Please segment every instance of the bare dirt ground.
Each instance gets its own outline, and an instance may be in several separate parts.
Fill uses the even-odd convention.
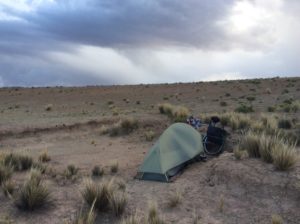
[[[271,223],[271,214],[279,214],[286,223],[300,223],[300,166],[299,161],[294,169],[284,172],[276,171],[273,166],[256,159],[236,160],[231,152],[237,135],[233,132],[228,140],[227,151],[218,157],[210,159],[205,163],[201,162],[192,164],[171,183],[164,183],[134,180],[134,176],[145,155],[171,121],[165,116],[158,113],[157,104],[165,102],[188,107],[195,116],[205,113],[232,111],[242,102],[249,104],[247,97],[252,95],[256,99],[251,103],[255,111],[252,116],[267,112],[267,108],[291,98],[300,100],[300,78],[213,82],[203,83],[147,85],[98,87],[88,87],[22,88],[0,88],[0,152],[26,152],[35,158],[46,149],[51,157],[51,161],[47,165],[47,169],[57,173],[55,177],[48,174],[44,177],[51,191],[51,205],[32,212],[19,211],[10,199],[0,192],[0,218],[8,216],[16,223],[62,223],[70,221],[84,204],[80,191],[84,179],[91,176],[91,170],[96,165],[102,165],[105,170],[104,178],[123,178],[126,183],[126,191],[130,197],[124,217],[136,211],[142,215],[147,209],[148,200],[157,201],[160,212],[168,223],[193,223],[193,215],[198,214],[201,223]],[[116,122],[119,117],[136,117],[139,122],[139,128],[129,135],[114,137],[100,134],[101,127]],[[179,188],[183,193],[183,202],[173,209],[167,206],[168,197]],[[61,175],[70,163],[79,167],[78,177],[74,180],[67,180]],[[96,223],[117,223],[121,221],[109,213],[98,213]],[[28,172],[15,172],[13,178],[17,186],[21,186]],[[277,115],[299,120],[300,111],[287,113],[277,112]],[[119,162],[119,172],[114,175],[110,174],[109,167],[115,161]],[[145,141],[145,131],[153,130],[156,137],[151,141]],[[221,101],[227,102],[227,106],[220,106]],[[101,181],[102,177],[94,180]],[[47,106],[51,108],[48,112]]]

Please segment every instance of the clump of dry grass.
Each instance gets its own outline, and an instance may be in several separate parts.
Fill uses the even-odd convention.
[[[76,165],[71,164],[69,165],[68,165],[64,173],[65,177],[68,179],[70,179],[77,175],[77,174],[79,170],[80,169],[75,166]]]
[[[10,180],[6,180],[6,181],[2,183],[2,189],[5,196],[11,197],[13,194],[15,186],[14,182],[13,182]]]
[[[190,112],[189,112],[188,108],[187,108],[183,106],[176,106],[172,111],[172,119],[176,122],[181,122],[185,121],[188,116],[189,116]]]
[[[89,211],[87,212],[85,212],[81,209],[79,213],[77,214],[75,218],[71,223],[72,224],[93,224],[95,223],[96,215],[94,211],[95,199]]]
[[[282,217],[277,214],[273,214],[271,217],[271,220],[272,224],[283,224],[283,220]]]
[[[110,204],[110,199],[113,193],[114,189],[113,184],[113,180],[108,181],[104,181],[100,183],[96,183],[91,180],[86,180],[84,183],[84,187],[81,193],[83,197],[87,204],[91,206],[94,202],[95,200],[95,205],[94,203],[95,208],[102,211],[108,209]]]
[[[222,212],[224,211],[224,197],[225,196],[221,195],[220,200],[218,206],[219,211]]]
[[[129,134],[138,128],[138,122],[136,119],[132,118],[125,118],[114,124],[110,127],[106,128],[104,127],[102,131],[101,129],[102,134],[106,134],[107,133],[111,136],[125,135]]]
[[[247,151],[239,149],[237,146],[235,149],[234,147],[233,154],[234,152],[234,157],[238,160],[240,160],[248,155]]]
[[[34,162],[32,166],[32,168],[37,169],[43,174],[46,172],[47,168],[47,166],[40,162]]]
[[[165,114],[169,117],[174,121],[177,122],[181,122],[185,121],[187,117],[188,117],[190,113],[188,109],[189,108],[187,108],[183,106],[177,106],[167,103],[163,103],[165,104],[159,104],[158,107],[161,114]]]
[[[119,217],[120,216],[124,213],[127,203],[127,197],[125,193],[121,193],[113,192],[109,199],[110,203],[110,206],[115,216]]]
[[[119,168],[119,166],[118,161],[114,161],[110,168],[111,173],[115,173],[114,174],[118,172]]]
[[[16,206],[20,209],[25,210],[29,210],[31,211],[47,204],[49,201],[50,194],[47,187],[42,183],[42,180],[40,171],[33,169],[32,169],[29,177],[21,188],[15,201]]]
[[[293,125],[291,120],[284,118],[282,118],[278,120],[278,128],[285,129],[291,129]]]
[[[148,207],[148,213],[146,219],[146,223],[149,224],[165,224],[164,218],[163,220],[159,215],[157,207],[157,204],[155,202],[151,201],[150,200]]]
[[[280,138],[279,140],[278,136],[269,136],[263,133],[263,134],[260,135],[259,144],[259,152],[262,159],[264,161],[268,163],[272,163],[273,162],[272,151],[277,144],[280,144]]]
[[[275,167],[279,170],[287,170],[293,167],[297,161],[299,157],[295,148],[296,144],[292,144],[288,141],[285,141],[281,136],[277,135],[273,135],[271,136],[264,133],[255,133],[251,131],[245,134],[238,145],[237,150],[247,150],[249,156],[258,158],[259,157],[264,161],[268,163],[273,163]],[[240,152],[234,152],[237,159],[240,157]]]
[[[260,139],[258,135],[253,132],[249,131],[244,135],[240,141],[238,146],[239,150],[246,150],[249,156],[249,157],[253,157],[258,158],[260,157],[259,142]]]
[[[176,206],[182,202],[182,197],[183,199],[182,192],[178,189],[176,189],[176,191],[171,193],[171,194],[168,199],[168,206],[172,208],[176,207]]]
[[[4,183],[6,181],[11,178],[11,176],[13,172],[13,168],[9,166],[3,165],[5,164],[0,163],[0,184]]]
[[[142,222],[142,220],[140,216],[136,213],[132,214],[134,215],[131,215],[125,219],[123,219],[121,223],[124,224],[141,224]]]
[[[126,189],[126,184],[124,180],[120,178],[121,179],[117,179],[115,182],[119,189],[123,191],[127,190]]]
[[[33,163],[33,158],[28,155],[24,154],[12,153],[8,153],[10,154],[5,154],[3,160],[4,165],[13,167],[15,169],[13,170],[19,171],[26,170],[30,169]]]
[[[39,161],[42,162],[48,162],[52,159],[51,158],[48,154],[48,151],[46,150],[40,154],[38,158]]]
[[[97,165],[92,169],[92,176],[103,176],[104,174],[104,169],[101,167]]]
[[[53,105],[51,104],[49,104],[45,106],[45,111],[51,111],[53,109]]]
[[[154,131],[150,130],[150,131],[145,132],[145,137],[146,141],[152,141],[154,139],[155,135]]]
[[[275,145],[275,146],[273,149],[271,154],[274,166],[279,170],[284,171],[289,169],[293,167],[296,163],[299,157],[295,148],[295,145],[290,145],[287,143],[284,144],[281,140],[281,143]]]

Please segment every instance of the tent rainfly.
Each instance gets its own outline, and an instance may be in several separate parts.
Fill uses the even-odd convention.
[[[193,159],[198,155],[203,153],[203,149],[202,138],[201,134],[189,125],[182,123],[175,123],[165,130],[158,140],[148,153],[138,171],[137,178],[144,180],[153,180],[165,182],[169,182],[169,178],[177,174],[187,163]]]

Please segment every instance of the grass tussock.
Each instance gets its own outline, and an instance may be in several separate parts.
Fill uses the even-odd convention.
[[[71,164],[69,165],[68,165],[64,173],[65,177],[68,179],[70,179],[77,175],[77,174],[79,170],[80,169],[75,166],[76,165]]]
[[[40,171],[33,169],[32,169],[29,177],[25,182],[23,186],[19,189],[18,195],[15,201],[16,206],[20,209],[25,210],[29,210],[31,211],[43,206],[47,204],[49,201],[50,194],[47,187],[42,183],[42,179]]]
[[[238,160],[240,160],[247,156],[248,156],[248,155],[247,151],[239,149],[237,146],[235,149],[234,147],[233,154],[234,152],[234,157]]]
[[[100,183],[96,183],[91,180],[87,180],[84,182],[84,186],[82,192],[81,192],[84,199],[87,204],[91,206],[94,203],[95,208],[101,211],[107,210],[109,208],[110,204],[110,199],[114,191],[113,180],[108,181],[104,181]]]
[[[113,212],[116,217],[119,217],[124,213],[127,203],[128,200],[126,194],[124,193],[119,193],[114,191],[110,197],[109,202],[110,200],[110,206]]]
[[[101,167],[97,165],[92,169],[92,176],[97,177],[103,176],[104,174],[104,169]]]
[[[158,108],[161,114],[165,114],[169,117],[175,122],[184,122],[186,119],[190,114],[190,113],[189,109],[183,106],[176,106],[168,103],[158,104]]]
[[[118,161],[114,161],[110,168],[111,173],[115,174],[116,173],[118,172],[119,168],[119,166]]]
[[[253,132],[249,131],[243,136],[239,143],[238,148],[240,150],[246,150],[250,158],[251,157],[258,158],[260,157],[259,142],[260,139],[258,135]]]
[[[277,214],[273,214],[271,217],[271,223],[274,224],[283,224],[283,220],[282,217]]]
[[[278,120],[278,128],[285,129],[291,129],[293,125],[291,120],[284,118],[282,118]]]
[[[95,200],[92,205],[89,210],[90,211],[84,211],[81,209],[79,213],[75,216],[75,219],[69,224],[93,224],[95,223],[96,215],[94,211]]]
[[[9,166],[3,165],[5,164],[0,163],[0,185],[11,178],[13,172],[13,168]]]
[[[152,141],[154,139],[155,135],[154,131],[150,130],[150,131],[145,132],[145,137],[146,141]]]
[[[139,125],[137,120],[133,118],[125,118],[114,124],[110,127],[102,127],[100,132],[102,133],[100,134],[109,134],[111,137],[116,136],[123,135],[127,135],[134,131],[134,130],[138,128]]]
[[[48,151],[46,150],[40,154],[38,158],[39,161],[42,162],[48,162],[52,159],[51,158],[48,154]]]
[[[15,188],[15,183],[13,181],[9,180],[8,180],[2,183],[2,189],[5,196],[10,197],[12,196]]]
[[[146,219],[146,223],[149,224],[164,224],[166,223],[163,218],[161,218],[158,212],[157,204],[155,202],[151,201],[150,200],[148,207],[148,213]]]
[[[121,224],[139,224],[143,223],[142,220],[142,218],[136,213],[132,215],[131,215],[125,219],[122,220]]]
[[[11,166],[16,171],[21,171],[30,169],[33,164],[33,158],[28,155],[24,154],[14,153],[8,153],[10,154],[5,154],[3,157],[3,164],[6,166]]]
[[[179,189],[175,189],[177,190],[171,194],[168,199],[168,206],[172,208],[176,207],[178,205],[182,202],[183,197],[182,193]]]
[[[251,105],[242,104],[238,106],[235,110],[235,112],[242,113],[249,113],[254,112],[253,106]]]
[[[273,163],[276,169],[284,171],[292,168],[296,163],[299,157],[295,148],[296,144],[292,144],[279,135],[268,135],[265,133],[257,133],[250,131],[244,135],[240,141],[238,146],[238,150],[246,150],[250,158],[251,157],[260,158],[264,161],[268,163]],[[241,152],[235,153],[236,158],[240,156],[239,153]]]
[[[283,171],[287,170],[293,167],[296,163],[299,157],[295,148],[295,145],[284,144],[282,141],[281,144],[276,144],[272,151],[272,155],[273,163],[276,169]]]

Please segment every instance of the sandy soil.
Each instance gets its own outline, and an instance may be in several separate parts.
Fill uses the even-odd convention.
[[[131,214],[136,210],[142,215],[147,209],[147,204],[150,199],[158,202],[159,210],[168,223],[192,223],[194,213],[199,215],[201,223],[271,223],[271,214],[280,214],[286,223],[300,223],[300,166],[299,162],[293,170],[285,172],[276,171],[273,166],[256,159],[245,159],[238,162],[230,152],[235,143],[236,134],[232,133],[227,145],[227,152],[216,158],[211,158],[206,163],[200,162],[192,164],[171,183],[164,183],[134,180],[134,176],[145,155],[163,131],[171,123],[168,118],[158,113],[157,103],[168,102],[178,105],[186,105],[194,114],[231,111],[241,102],[246,102],[245,96],[253,96],[257,99],[252,103],[256,114],[266,111],[267,107],[279,103],[288,98],[300,99],[300,78],[296,79],[268,79],[257,82],[247,81],[175,84],[72,88],[35,88],[31,89],[15,88],[0,89],[0,151],[25,151],[36,159],[41,152],[47,149],[52,160],[46,166],[57,173],[56,177],[45,175],[45,180],[51,191],[52,205],[33,212],[20,212],[13,203],[0,192],[0,217],[8,216],[17,223],[62,223],[71,219],[84,204],[80,192],[83,180],[89,176],[94,165],[104,166],[106,173],[104,178],[123,178],[127,184],[126,191],[129,196],[129,204],[124,216]],[[139,119],[139,129],[127,136],[111,137],[100,134],[101,125],[115,123],[121,116],[130,116]],[[167,203],[170,194],[179,188],[183,193],[183,202],[175,208],[168,208]],[[79,169],[78,178],[73,181],[64,179],[61,175],[68,164],[75,164]],[[96,223],[119,223],[121,219],[115,219],[111,213],[98,213]],[[16,172],[13,177],[17,186],[21,186],[28,172]],[[109,167],[115,160],[119,163],[119,173],[110,175]],[[147,130],[152,130],[156,133],[153,141],[146,141],[144,135]],[[286,114],[287,117],[299,118],[299,112]],[[226,101],[229,106],[221,107],[219,101]],[[44,109],[49,104],[53,104],[49,112]],[[114,109],[109,106],[109,101],[113,101]],[[272,93],[266,91],[268,87]],[[100,177],[94,181],[101,181]],[[284,89],[289,91],[283,94]]]

